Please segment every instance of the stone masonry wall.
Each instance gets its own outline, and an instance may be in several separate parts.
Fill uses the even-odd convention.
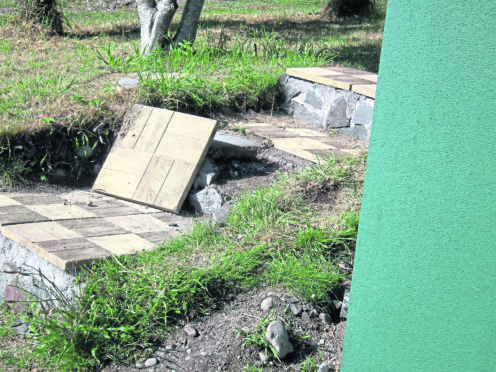
[[[317,125],[329,130],[335,130],[339,133],[366,141],[369,141],[374,105],[374,100],[357,93],[333,87],[296,78],[283,74],[279,81],[279,106],[288,114],[304,122]]]

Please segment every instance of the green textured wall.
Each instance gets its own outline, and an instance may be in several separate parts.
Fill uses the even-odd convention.
[[[390,0],[386,19],[374,115],[351,294],[351,300],[343,354],[342,371],[496,371],[496,31],[496,0]]]

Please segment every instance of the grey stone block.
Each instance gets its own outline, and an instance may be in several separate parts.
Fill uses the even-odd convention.
[[[321,110],[323,107],[324,101],[316,94],[316,90],[315,89],[307,92],[305,99],[305,103],[309,105],[318,110]]]
[[[327,128],[335,128],[344,127],[349,125],[349,119],[347,113],[347,109],[348,103],[346,97],[342,96],[333,101],[331,105],[328,112],[325,120],[325,124]]]
[[[339,133],[346,136],[359,139],[365,141],[369,141],[370,133],[370,129],[363,125],[356,124],[354,127],[349,127],[337,128],[338,133]]]
[[[369,99],[365,100],[359,100],[356,105],[352,120],[353,123],[363,125],[370,129],[372,124],[374,105],[374,101]]]
[[[314,109],[310,106],[298,103],[299,102],[294,102],[293,108],[294,108],[293,116],[299,120],[312,124],[321,125],[324,121],[323,112]]]
[[[233,158],[237,157],[242,158],[256,158],[258,150],[260,146],[257,142],[241,137],[222,132],[216,132],[208,153],[209,157],[216,159],[222,157],[228,157]]]

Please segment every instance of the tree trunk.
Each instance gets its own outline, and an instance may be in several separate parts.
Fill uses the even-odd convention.
[[[172,40],[167,38],[167,32],[174,16],[178,6],[175,0],[136,0],[140,19],[141,31],[141,41],[140,52],[146,55],[160,48],[164,48],[170,45],[171,43],[176,44],[184,42],[194,42],[196,37],[199,20],[203,6],[205,0],[187,0],[182,16],[180,24],[176,34]]]
[[[174,43],[181,43],[186,41],[192,43],[195,41],[198,27],[199,20],[202,10],[204,4],[204,0],[187,0],[178,31],[174,37]]]
[[[154,0],[136,0],[140,20],[141,30],[141,41],[140,52],[146,55],[166,44],[167,32],[177,8],[177,4],[175,0],[159,0],[157,4]]]

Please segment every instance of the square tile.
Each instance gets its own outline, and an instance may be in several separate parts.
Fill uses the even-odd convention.
[[[27,205],[50,204],[64,204],[64,200],[55,195],[47,194],[13,194],[10,198],[22,204]]]
[[[157,219],[150,215],[143,214],[139,215],[122,216],[112,217],[106,217],[105,220],[130,232],[137,233],[142,233],[160,231],[167,231],[172,229],[167,224]]]
[[[111,252],[115,255],[120,255],[137,253],[142,251],[146,251],[154,249],[157,245],[134,234],[129,234],[115,235],[89,238],[87,239],[99,246]]]
[[[60,240],[39,242],[37,245],[49,253],[59,258],[63,263],[63,270],[74,269],[81,266],[89,264],[98,260],[111,257],[112,253],[107,250],[84,238],[75,238],[73,239],[64,239]]]
[[[23,205],[15,205],[13,206],[8,206],[0,207],[0,225],[5,226],[5,225],[37,222],[50,221],[47,217],[37,213]]]
[[[10,198],[6,195],[4,194],[0,194],[0,207],[10,206],[21,205],[21,203]]]
[[[32,223],[5,226],[2,229],[3,234],[15,241],[21,243],[24,241],[38,243],[36,242],[50,241],[64,239],[80,238],[82,236],[77,233],[66,228],[55,222],[40,222],[36,223]]]
[[[74,204],[47,204],[45,205],[34,205],[26,206],[30,209],[52,220],[77,219],[88,218],[92,218],[96,217],[96,215]]]
[[[74,231],[84,237],[92,237],[108,235],[116,235],[123,234],[128,232],[120,227],[113,224],[109,222],[102,218],[87,218],[89,219],[66,220],[57,221],[59,224],[68,229]]]

